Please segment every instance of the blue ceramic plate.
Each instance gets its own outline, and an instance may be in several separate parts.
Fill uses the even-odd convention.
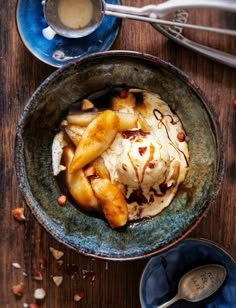
[[[202,239],[188,239],[166,252],[161,254],[158,256],[151,259],[145,267],[140,283],[140,299],[142,308],[153,308],[166,302],[176,295],[180,278],[188,271],[196,267],[207,264],[219,264],[225,266],[227,273],[226,279],[222,287],[213,295],[209,298],[197,303],[190,303],[182,300],[172,305],[171,307],[182,307],[229,308],[236,307],[236,264],[232,257],[221,247],[210,241]]]
[[[109,52],[93,54],[63,67],[55,72],[42,83],[33,95],[25,107],[17,128],[15,155],[15,164],[18,183],[28,205],[40,223],[55,237],[60,241],[79,252],[88,255],[105,259],[126,260],[146,257],[156,254],[173,246],[195,228],[214,203],[222,181],[224,166],[224,156],[222,139],[218,121],[212,108],[204,94],[194,82],[181,71],[170,64],[158,58],[140,53],[123,51],[109,51]],[[191,155],[188,174],[170,206],[151,219],[145,219],[135,223],[131,222],[119,230],[112,230],[104,219],[89,215],[81,211],[68,201],[66,207],[60,207],[57,202],[58,196],[62,194],[52,173],[51,149],[55,131],[73,103],[97,91],[122,84],[144,89],[159,94],[179,116],[189,137],[189,148]]]
[[[88,36],[83,38],[73,39],[65,38],[61,36],[57,35],[51,40],[46,39],[42,31],[48,27],[43,12],[42,0],[18,0],[16,15],[17,25],[19,33],[25,45],[32,53],[35,56],[40,60],[54,67],[60,67],[74,60],[86,55],[97,52],[108,50],[115,40],[120,28],[120,20],[114,17],[106,16],[97,30]],[[106,3],[116,4],[120,4],[120,0],[107,0]]]

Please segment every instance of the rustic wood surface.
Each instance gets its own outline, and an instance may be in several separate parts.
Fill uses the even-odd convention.
[[[14,207],[24,206],[23,200],[19,194],[14,173],[14,142],[16,125],[24,106],[39,84],[55,69],[37,60],[25,47],[18,34],[15,22],[16,0],[0,1],[0,112],[1,116],[0,127],[0,192],[1,196],[0,215],[0,308],[6,307],[13,308],[23,307],[23,304],[33,302],[33,293],[36,287],[43,287],[47,293],[47,297],[40,307],[49,308],[92,307],[117,308],[135,308],[140,307],[139,298],[139,280],[144,267],[148,260],[121,263],[96,260],[79,255],[60,244],[41,228],[27,208],[25,208],[27,223],[21,224],[12,218],[11,211]],[[139,51],[149,53],[169,61],[184,71],[197,82],[204,91],[214,106],[218,115],[224,136],[226,161],[224,181],[216,203],[207,216],[190,236],[210,239],[223,246],[236,258],[236,141],[235,137],[236,129],[236,111],[231,102],[236,99],[236,69],[219,64],[169,41],[156,31],[148,24],[127,20],[122,23],[121,32],[112,48]],[[191,22],[208,25],[236,27],[235,16],[229,13],[216,13],[203,10],[190,13]],[[188,36],[198,41],[231,53],[236,54],[236,42],[235,38],[199,32],[189,31]],[[37,281],[33,280],[30,273],[27,278],[23,274],[24,268],[29,273],[39,267],[39,258],[46,258],[48,262],[47,268],[42,271],[43,281]],[[64,262],[62,270],[52,257],[48,247],[54,247],[64,252]],[[18,299],[12,294],[11,287],[23,280],[25,285],[25,291],[23,297]],[[122,4],[141,6],[155,1],[150,0],[124,0]],[[75,290],[84,290],[84,297],[79,303],[72,300]],[[57,288],[51,278],[56,275],[64,275],[64,280],[61,286]],[[95,280],[83,279],[82,270],[87,270],[95,273]],[[18,262],[23,268],[17,269],[12,266],[12,262]],[[74,269],[66,265],[75,264]],[[72,269],[77,272],[72,275]]]

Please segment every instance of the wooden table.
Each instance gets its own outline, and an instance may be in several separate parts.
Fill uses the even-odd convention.
[[[33,293],[36,287],[43,287],[47,293],[47,297],[41,306],[47,308],[93,307],[110,308],[139,308],[139,280],[144,267],[148,260],[121,263],[96,260],[79,255],[60,244],[41,228],[27,208],[25,208],[27,222],[23,224],[18,223],[12,216],[11,209],[25,205],[19,194],[14,173],[14,142],[16,125],[24,106],[38,85],[55,69],[37,60],[24,46],[17,32],[15,21],[15,12],[16,0],[0,1],[0,27],[1,31],[0,54],[0,111],[1,115],[0,128],[1,157],[0,164],[1,202],[0,209],[0,307],[19,308],[25,303],[33,302]],[[120,33],[112,49],[134,50],[152,54],[170,62],[184,71],[197,82],[207,95],[214,106],[218,115],[223,132],[225,147],[226,161],[224,181],[216,203],[207,216],[190,236],[194,237],[201,237],[210,239],[224,246],[232,255],[236,257],[236,143],[235,135],[236,131],[236,111],[231,102],[236,99],[236,69],[219,64],[169,41],[147,24],[134,21],[123,21]],[[188,31],[188,35],[196,40],[210,45],[225,51],[236,54],[236,39],[207,33]],[[227,13],[214,14],[208,11],[203,10],[191,14],[191,23],[232,26],[236,29],[235,17]],[[43,281],[32,280],[31,272],[38,267],[40,258],[46,258],[48,262],[46,269],[42,270]],[[64,252],[62,269],[58,267],[49,250],[51,246]],[[25,285],[25,291],[23,297],[16,299],[11,290],[12,286],[22,281]],[[153,2],[152,0],[124,0],[123,4],[140,6]],[[64,280],[61,286],[56,287],[51,277],[56,275],[63,275]],[[79,289],[84,291],[84,298],[79,302],[74,302],[74,292]],[[87,270],[95,273],[95,280],[84,279],[82,270]],[[73,276],[71,268],[66,265],[76,264],[78,270]],[[12,266],[13,261],[19,263],[23,268],[17,269]],[[28,272],[27,278],[23,275],[24,263]]]

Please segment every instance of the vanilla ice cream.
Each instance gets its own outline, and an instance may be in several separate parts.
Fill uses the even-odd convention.
[[[112,170],[111,174],[112,180],[122,183],[131,189],[136,189],[140,187],[146,190],[156,184],[160,184],[164,181],[166,173],[169,167],[170,157],[168,153],[153,137],[150,133],[145,133],[140,130],[133,130],[118,134],[116,140],[109,149],[103,155],[106,166],[108,170]]]

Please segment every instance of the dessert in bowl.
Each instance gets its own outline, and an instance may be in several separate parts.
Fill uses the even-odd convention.
[[[189,165],[189,157],[187,137],[181,122],[177,115],[172,112],[167,104],[156,94],[140,89],[128,89],[123,87],[103,89],[100,93],[92,94],[87,98],[83,98],[71,106],[68,115],[60,122],[59,131],[55,136],[52,147],[52,156],[53,172],[55,177],[64,172],[64,180],[61,186],[67,186],[70,195],[77,206],[82,209],[98,213],[102,212],[112,228],[117,228],[123,226],[129,221],[155,216],[170,204],[176,193],[180,184],[184,181]],[[98,101],[102,102],[101,107]]]
[[[17,127],[15,157],[18,183],[27,203],[40,223],[55,237],[61,242],[81,253],[105,259],[124,260],[140,258],[155,254],[172,246],[186,236],[200,221],[214,202],[219,189],[223,174],[223,147],[219,125],[213,109],[203,93],[188,76],[171,65],[155,57],[133,52],[114,51],[89,56],[62,68],[47,78],[43,84],[37,89],[26,106]],[[89,187],[94,199],[94,207],[99,210],[91,211],[90,201],[84,202],[86,191],[85,187]],[[110,217],[119,217],[120,204],[123,222],[117,225],[110,221]],[[61,207],[57,202],[59,195],[67,195],[66,206]],[[63,145],[55,156],[55,144],[60,144],[56,136],[61,136]],[[76,184],[83,188],[83,193],[78,193]],[[119,202],[117,208],[114,196],[118,196]]]

